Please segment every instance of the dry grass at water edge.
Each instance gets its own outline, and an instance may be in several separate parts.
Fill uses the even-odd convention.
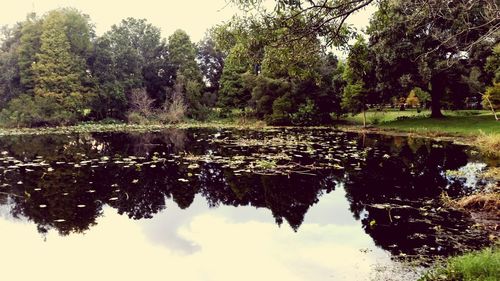
[[[482,132],[481,133],[478,137],[476,137],[474,144],[479,148],[481,152],[487,156],[490,156],[500,158],[500,134],[486,134]]]

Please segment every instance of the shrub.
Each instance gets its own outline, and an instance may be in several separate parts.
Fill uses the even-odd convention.
[[[494,83],[494,85],[490,87],[487,87],[486,92],[483,96],[483,99],[482,104],[485,109],[490,110],[493,108],[496,112],[496,110],[500,110],[500,82],[498,83]]]
[[[310,125],[315,125],[320,123],[318,112],[318,109],[313,101],[309,99],[307,99],[306,103],[300,105],[297,111],[297,112],[291,114],[292,123],[295,125],[305,126]]]
[[[476,145],[484,155],[494,157],[500,158],[500,134],[489,134],[481,133],[476,139]]]
[[[414,90],[411,90],[407,98],[406,99],[406,104],[411,107],[419,107],[420,103],[419,99],[416,94]]]
[[[136,89],[132,90],[132,92],[130,96],[130,101],[131,110],[141,115],[146,118],[148,118],[152,117],[153,113],[152,106],[154,102],[154,100],[148,96],[147,91],[143,88],[139,88],[141,89]]]
[[[182,95],[182,92],[180,92],[180,88],[176,87],[172,95],[171,100],[167,100],[160,110],[159,114],[158,114],[160,121],[168,123],[177,123],[181,122],[184,118],[186,114],[187,106]]]
[[[138,112],[132,111],[127,114],[127,118],[128,122],[132,124],[145,125],[150,123],[149,119],[148,119]]]
[[[267,116],[266,117],[266,122],[271,125],[284,126],[291,125],[291,112],[293,112],[293,105],[291,100],[290,95],[286,94],[274,100],[272,107],[272,114]]]
[[[54,96],[49,94],[32,96],[24,94],[10,101],[6,108],[0,113],[0,121],[3,126],[8,127],[30,127],[49,126],[68,125],[76,123],[80,119],[84,112],[84,103],[81,94],[74,93],[67,97]]]

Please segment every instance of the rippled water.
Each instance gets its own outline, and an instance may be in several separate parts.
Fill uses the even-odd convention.
[[[475,226],[467,214],[443,207],[438,198],[444,192],[453,197],[470,192],[485,183],[468,175],[461,177],[451,177],[447,170],[475,170],[498,164],[482,158],[465,147],[419,139],[349,134],[326,130],[305,130],[291,129],[260,131],[196,130],[171,130],[145,134],[91,134],[1,137],[0,142],[0,243],[3,276],[11,280],[87,280],[91,279],[144,280],[167,278],[183,280],[413,280],[427,262],[488,243],[487,234]]]

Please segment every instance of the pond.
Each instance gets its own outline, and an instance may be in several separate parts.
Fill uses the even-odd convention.
[[[433,260],[488,244],[488,236],[467,213],[444,207],[439,198],[444,191],[452,197],[469,193],[487,183],[475,176],[478,170],[499,164],[490,159],[485,159],[469,147],[415,138],[346,133],[325,129],[269,129],[260,131],[215,129],[168,129],[150,133],[103,133],[5,136],[0,138],[0,240],[2,275],[7,280],[105,280],[154,280],[168,277],[178,280],[414,280]],[[470,171],[462,173],[446,172],[459,169]]]

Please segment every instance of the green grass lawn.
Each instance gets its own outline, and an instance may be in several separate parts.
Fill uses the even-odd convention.
[[[409,110],[405,111],[368,112],[367,113],[367,123],[385,129],[394,129],[402,131],[422,133],[439,133],[469,135],[476,135],[482,132],[488,134],[500,134],[500,122],[495,121],[492,113],[488,111],[474,111],[470,110],[458,111],[444,111],[445,118],[439,119],[433,119],[429,118],[430,113],[426,111],[418,113],[414,110]],[[357,124],[362,124],[362,114],[346,118],[348,121]]]

